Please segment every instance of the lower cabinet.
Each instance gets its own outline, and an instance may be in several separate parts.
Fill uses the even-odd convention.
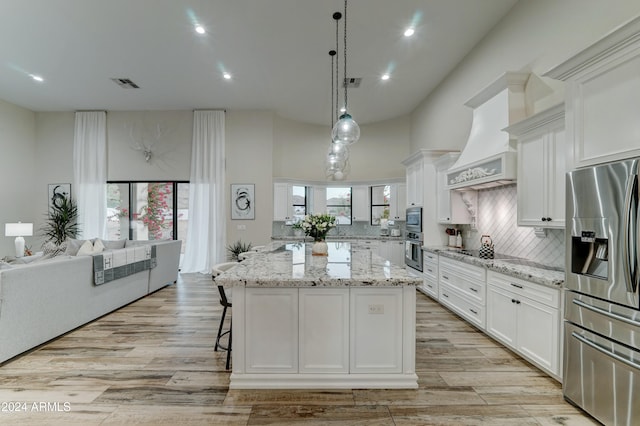
[[[438,255],[428,251],[423,251],[423,283],[419,289],[424,293],[437,300],[439,296],[438,275]]]
[[[409,307],[415,317],[415,296],[411,306],[407,305],[406,293],[415,295],[415,289],[399,287],[389,288],[378,287],[340,288],[247,288],[245,292],[246,307],[245,316],[245,372],[253,373],[403,373],[403,351],[415,346],[404,347],[409,334],[415,337],[414,332],[407,334],[404,330],[405,312]]]
[[[560,365],[559,335],[560,325],[560,290],[550,288],[495,272],[489,271],[487,277],[487,333],[519,353],[530,361],[556,378],[561,378]]]
[[[441,303],[460,315],[476,326],[484,330],[486,325],[485,307],[486,291],[485,278],[486,280],[486,272],[485,268],[446,258],[440,256],[438,269],[439,279],[439,301]]]

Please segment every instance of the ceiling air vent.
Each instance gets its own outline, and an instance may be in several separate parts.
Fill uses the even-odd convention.
[[[127,89],[137,89],[140,87],[135,83],[127,78],[112,78],[111,80],[113,81],[121,87]]]
[[[358,88],[360,85],[362,78],[345,78],[343,87],[348,88]]]

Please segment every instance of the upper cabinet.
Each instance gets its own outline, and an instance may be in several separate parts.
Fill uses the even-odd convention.
[[[565,81],[567,140],[572,145],[576,168],[627,158],[640,155],[640,121],[638,117],[638,99],[640,99],[640,17],[634,19],[546,73],[545,76]]]
[[[391,192],[390,211],[389,220],[405,220],[407,201],[407,185],[403,183],[391,184]]]
[[[356,185],[352,187],[352,221],[370,221],[370,187],[366,185]]]
[[[455,162],[460,154],[457,152],[452,152],[443,155],[435,161],[436,173],[436,202],[437,222],[443,224],[473,224],[475,221],[475,210],[477,207],[477,191],[473,190],[449,190],[447,183],[447,171]]]
[[[406,180],[407,184],[406,189],[406,198],[407,206],[422,206],[423,202],[423,190],[424,180],[423,161],[416,161],[407,165],[406,170]]]
[[[565,175],[569,168],[565,134],[564,105],[560,104],[510,126],[505,130],[518,139],[517,220],[519,226],[530,226],[548,228],[565,228]]]
[[[289,221],[293,219],[292,185],[288,183],[274,183],[274,221]]]

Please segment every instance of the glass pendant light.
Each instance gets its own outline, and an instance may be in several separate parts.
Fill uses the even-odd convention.
[[[344,84],[344,107],[345,111],[339,118],[333,127],[332,132],[332,140],[337,143],[348,145],[352,144],[358,141],[360,137],[360,130],[359,126],[348,112],[348,99],[347,76],[347,0],[344,0],[344,38],[343,40],[344,64],[343,68],[344,72],[343,86]]]

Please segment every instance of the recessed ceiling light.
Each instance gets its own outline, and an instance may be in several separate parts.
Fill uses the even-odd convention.
[[[45,80],[40,76],[32,74],[30,74],[30,77],[34,80],[38,82],[42,82]]]
[[[231,74],[227,72],[224,72],[223,74],[223,78],[229,80],[232,78]]]
[[[381,76],[381,80],[389,80],[390,76],[388,73],[386,73]]]
[[[415,31],[413,27],[410,27],[405,30],[404,35],[406,37],[412,37],[410,36],[414,35]]]
[[[195,27],[195,31],[199,34],[205,34],[206,32],[205,28],[200,25],[196,25]]]

